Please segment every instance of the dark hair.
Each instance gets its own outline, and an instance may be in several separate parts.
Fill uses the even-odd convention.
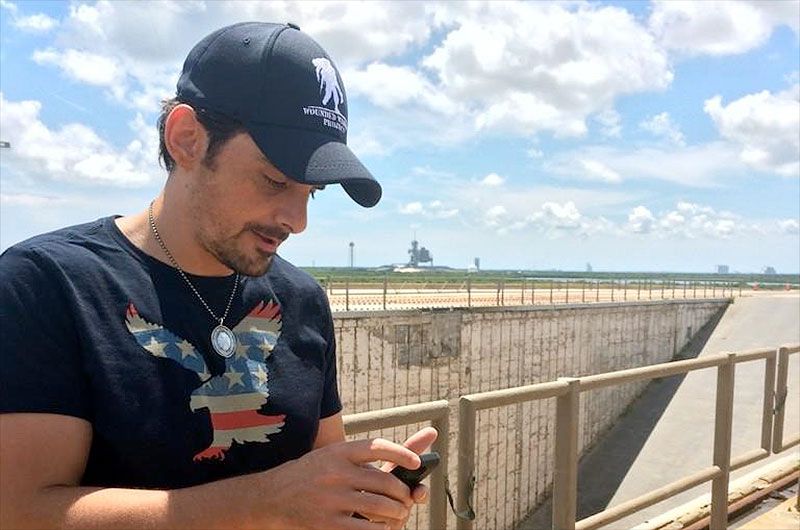
[[[194,107],[198,121],[205,129],[208,135],[208,146],[203,162],[206,166],[213,167],[214,159],[223,145],[235,135],[246,130],[241,122],[232,118],[201,108]],[[175,166],[174,160],[167,150],[164,137],[166,120],[171,111],[178,105],[184,103],[192,106],[191,103],[175,98],[162,101],[161,113],[158,119],[157,124],[159,135],[159,160],[163,166],[170,174]]]

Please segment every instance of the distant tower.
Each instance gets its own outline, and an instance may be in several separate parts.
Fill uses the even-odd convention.
[[[349,244],[349,251],[350,249],[349,258],[349,264],[350,268],[354,268],[354,248],[355,244],[351,241]]]
[[[474,263],[475,269],[479,271],[480,269],[480,259],[479,257],[475,257],[474,259]]]
[[[591,273],[593,270],[591,264],[592,263],[587,262],[586,265],[586,272],[587,272]]]

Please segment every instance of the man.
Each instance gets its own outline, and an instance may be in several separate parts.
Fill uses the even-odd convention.
[[[346,147],[347,104],[339,75],[323,48],[292,25],[246,23],[226,27],[206,37],[187,55],[175,100],[166,103],[160,120],[161,156],[170,174],[162,192],[143,212],[127,217],[113,217],[39,236],[10,248],[0,259],[0,314],[2,318],[2,399],[0,411],[0,525],[4,528],[401,528],[414,502],[424,502],[425,488],[410,490],[392,475],[364,464],[380,460],[412,469],[419,465],[417,454],[433,443],[437,433],[428,427],[410,438],[404,446],[381,440],[345,442],[336,381],[335,348],[332,321],[325,295],[314,281],[275,254],[282,241],[305,228],[307,200],[326,184],[340,183],[359,204],[370,207],[380,200],[381,187]]]

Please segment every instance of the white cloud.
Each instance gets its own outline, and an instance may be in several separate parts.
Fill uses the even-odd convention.
[[[604,136],[616,138],[621,136],[622,127],[621,123],[622,119],[621,115],[614,109],[606,109],[595,116],[596,121],[601,125],[601,131]]]
[[[123,85],[124,79],[124,72],[114,59],[106,56],[69,49],[62,52],[49,47],[48,49],[35,51],[32,57],[33,61],[41,65],[51,65],[59,67],[64,73],[74,80],[94,85],[105,86],[110,88]]]
[[[13,14],[19,13],[18,12],[18,6],[14,3],[8,0],[0,0],[0,8],[6,9],[7,10]]]
[[[28,206],[37,207],[53,205],[65,202],[65,199],[61,198],[34,194],[14,193],[0,193],[0,204],[12,206]]]
[[[766,41],[777,26],[786,25],[797,31],[800,18],[800,3],[794,1],[772,0],[744,1],[685,2],[675,1],[664,1],[654,2],[649,22],[650,27],[662,45],[669,49],[692,55],[724,55],[744,53],[761,45]]]
[[[505,181],[504,178],[495,173],[489,173],[485,178],[480,181],[480,184],[485,186],[494,187],[502,185]]]
[[[421,202],[416,201],[409,203],[400,206],[399,211],[401,214],[408,215],[414,215],[419,214],[423,212],[423,207]]]
[[[749,165],[761,170],[777,173],[784,176],[800,176],[800,89],[800,85],[795,85],[788,90],[774,94],[766,90],[755,94],[750,94],[723,106],[721,96],[717,95],[705,101],[704,111],[710,115],[721,135],[741,146],[740,158]]]
[[[37,101],[7,101],[0,92],[0,128],[3,132],[3,139],[10,142],[12,146],[3,157],[4,178],[12,178],[16,175],[22,175],[29,181],[59,181],[74,184],[102,184],[111,186],[132,187],[142,186],[152,182],[154,176],[162,172],[158,169],[153,134],[145,125],[142,117],[138,116],[130,125],[140,138],[132,141],[125,149],[120,150],[109,144],[90,128],[78,123],[66,124],[57,129],[51,129],[40,120],[41,103]]]
[[[778,222],[778,224],[782,233],[793,235],[791,234],[800,234],[800,222],[796,219],[787,219]]]
[[[58,25],[58,21],[42,13],[38,13],[31,15],[17,18],[14,22],[15,27],[26,32],[39,33],[45,33],[51,30]]]
[[[543,151],[540,150],[535,148],[531,148],[527,150],[526,151],[526,155],[531,158],[536,159],[542,158],[544,155]]]
[[[541,211],[534,214],[528,220],[534,224],[543,225],[548,228],[559,229],[573,229],[579,227],[582,216],[575,205],[571,200],[562,205],[554,202],[547,202],[542,205]]]
[[[639,125],[640,128],[647,131],[656,136],[664,138],[678,145],[685,145],[684,137],[679,128],[672,120],[668,112],[663,112],[653,116],[650,119],[642,121]]]
[[[435,200],[424,204],[420,201],[416,201],[401,205],[398,210],[400,214],[419,216],[432,219],[449,219],[457,216],[459,212],[459,208],[450,208],[446,206],[439,200]]]
[[[652,234],[657,237],[664,238],[676,238],[695,239],[700,238],[723,239],[747,234],[755,230],[762,230],[762,225],[756,222],[746,223],[742,221],[741,217],[729,212],[719,212],[710,206],[687,202],[679,201],[676,205],[675,209],[664,212],[656,216],[647,208],[641,205],[636,207],[629,213],[627,228],[630,232],[640,234]]]
[[[585,177],[589,180],[597,180],[608,183],[619,183],[623,180],[619,173],[611,169],[602,163],[596,160],[581,160],[579,161],[585,173]]]
[[[628,216],[628,223],[632,231],[636,233],[650,233],[655,222],[655,219],[650,210],[643,206],[636,206]]]
[[[691,146],[668,145],[642,147],[631,149],[626,149],[604,146],[589,146],[574,150],[562,152],[544,161],[541,168],[545,171],[558,176],[586,180],[597,180],[602,173],[601,168],[606,168],[625,181],[648,179],[662,180],[690,187],[709,187],[717,185],[719,181],[746,173],[747,167],[740,159],[736,147],[726,142],[713,142],[706,144]],[[592,163],[587,171],[585,161],[590,161],[600,165],[595,167],[600,173],[591,171]],[[610,172],[609,177],[614,178]]]

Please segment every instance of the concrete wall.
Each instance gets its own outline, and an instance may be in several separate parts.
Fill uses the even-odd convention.
[[[454,399],[462,395],[554,380],[560,377],[601,373],[669,361],[728,302],[724,300],[668,300],[664,301],[574,305],[550,307],[515,307],[345,313],[335,313],[340,393],[346,414],[440,399]],[[478,515],[474,528],[511,528],[550,493],[553,473],[554,399],[482,411],[478,413],[476,461],[477,481],[474,506]],[[647,384],[643,382],[589,392],[581,397],[580,452],[595,443]],[[457,414],[451,414],[450,463],[448,475],[456,482]],[[401,441],[420,426],[412,426],[364,434]],[[426,528],[427,514],[421,508],[408,528]]]

